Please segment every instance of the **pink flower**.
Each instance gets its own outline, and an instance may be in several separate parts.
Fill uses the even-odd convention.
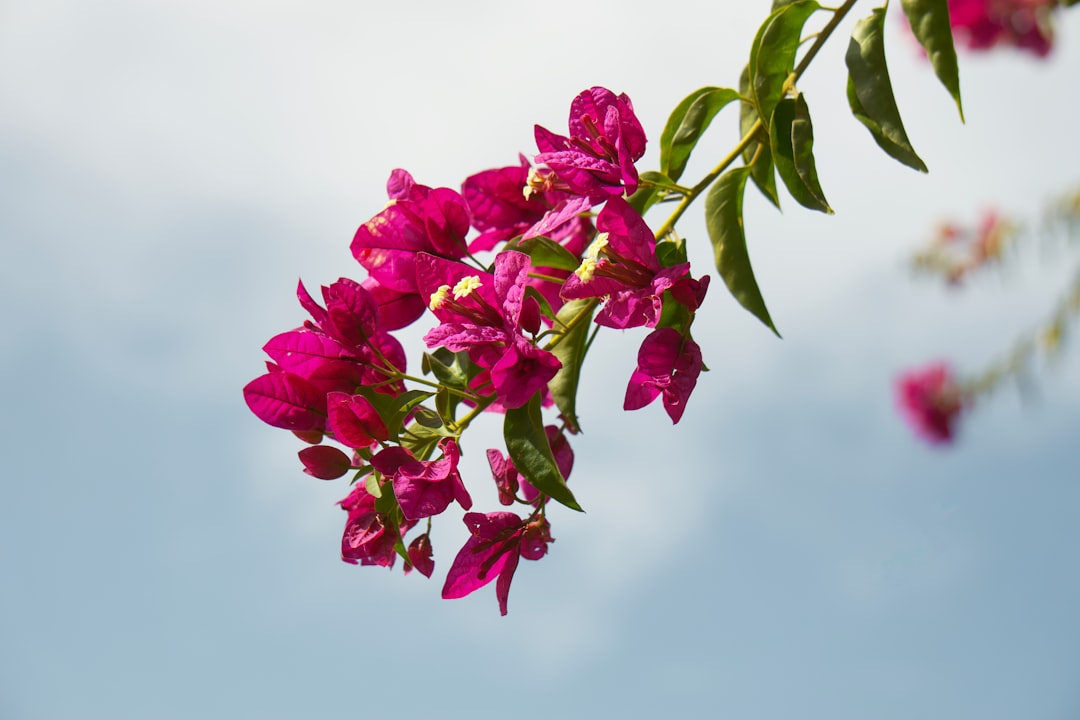
[[[661,328],[654,331],[643,341],[638,354],[638,365],[629,382],[624,402],[624,410],[635,410],[647,405],[662,394],[664,407],[673,423],[679,422],[685,410],[686,404],[695,386],[703,365],[700,347],[690,338],[671,328]]]
[[[535,300],[524,295],[530,259],[521,252],[505,251],[495,256],[495,274],[481,272],[462,264],[423,254],[417,259],[417,280],[421,293],[430,298],[429,308],[443,323],[428,332],[424,339],[429,348],[441,346],[453,352],[467,351],[473,362],[490,373],[490,379],[498,400],[506,408],[520,408],[538,391],[543,389],[561,367],[560,361],[551,353],[535,346],[523,333],[536,333],[540,325],[539,307]]]
[[[900,412],[917,433],[932,444],[949,444],[954,438],[955,424],[966,403],[963,391],[955,379],[951,367],[943,362],[936,362],[923,368],[903,373],[896,383],[896,399]]]
[[[328,413],[327,396],[333,393],[353,394],[359,386],[371,386],[383,393],[395,394],[404,390],[401,383],[386,383],[387,376],[381,369],[388,363],[403,373],[407,365],[404,350],[396,339],[380,329],[378,304],[366,289],[354,281],[343,278],[322,290],[325,308],[314,301],[301,282],[297,292],[300,303],[313,317],[303,327],[280,334],[270,339],[263,348],[273,361],[267,364],[268,373],[253,380],[243,390],[246,403],[255,415],[268,424],[297,432],[322,433],[326,428]]]
[[[442,513],[455,498],[466,511],[472,507],[472,501],[457,470],[461,452],[453,438],[445,438],[438,443],[444,457],[435,461],[418,461],[407,449],[400,447],[391,447],[378,452],[371,460],[372,466],[386,477],[392,478],[393,490],[405,518],[414,521]]]
[[[397,554],[394,547],[398,540],[414,523],[404,519],[399,527],[395,527],[389,518],[375,508],[376,498],[369,494],[362,483],[355,486],[350,494],[338,504],[349,513],[342,539],[342,559],[350,564],[373,565],[392,567]]]
[[[667,268],[661,267],[656,255],[656,244],[652,233],[639,214],[622,198],[611,198],[597,217],[597,227],[600,232],[586,253],[581,265],[564,283],[561,293],[566,300],[607,296],[605,304],[597,314],[595,322],[603,326],[622,329],[641,326],[655,327],[660,317],[663,293],[688,276],[689,264],[683,263]],[[697,281],[697,292],[688,289],[676,298],[699,305],[704,291]]]
[[[434,570],[433,549],[428,534],[424,533],[416,537],[410,544],[407,549],[410,562],[418,571],[426,577],[430,578]]]
[[[999,45],[1011,45],[1043,57],[1052,49],[1053,33],[1050,14],[1057,4],[1056,0],[949,0],[950,21],[958,41],[973,50],[984,50]]]
[[[463,519],[472,536],[458,553],[448,575],[441,594],[444,599],[454,599],[466,596],[497,578],[496,592],[501,615],[506,615],[509,588],[520,558],[536,561],[546,554],[548,544],[552,541],[549,523],[541,517],[525,522],[518,515],[508,512],[494,512],[489,514],[467,513]]]
[[[415,183],[409,172],[399,169],[393,171],[387,185],[390,201],[386,208],[358,229],[351,244],[352,253],[358,262],[369,271],[371,283],[397,294],[382,293],[385,303],[396,303],[385,311],[389,328],[400,327],[417,318],[423,309],[422,301],[418,304],[415,270],[416,253],[423,252],[454,259],[464,257],[466,253],[465,237],[470,227],[469,211],[464,199],[451,188],[431,188]]]
[[[557,135],[540,126],[535,126],[535,138],[540,152],[535,159],[553,170],[561,184],[572,193],[590,198],[596,204],[609,197],[632,193],[636,190],[638,177],[634,164],[644,153],[647,139],[629,98],[624,94],[618,96],[603,87],[594,87],[580,93],[572,102],[569,120],[569,137]]]

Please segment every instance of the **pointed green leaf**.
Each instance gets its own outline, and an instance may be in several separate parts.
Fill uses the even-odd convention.
[[[443,427],[443,422],[439,415],[436,411],[424,406],[418,406],[413,409],[413,417],[417,423],[427,428],[436,429]],[[439,392],[445,392],[445,388],[441,388]]]
[[[705,199],[706,224],[715,255],[717,270],[738,302],[779,336],[766,307],[755,279],[748,255],[743,225],[742,208],[745,185],[751,171],[748,166],[727,170],[711,187]]]
[[[673,180],[662,173],[654,171],[647,171],[639,174],[639,185],[637,190],[628,198],[628,202],[640,215],[644,216],[648,209],[665,198],[671,192],[682,193]]]
[[[745,99],[740,103],[740,135],[745,136],[757,127],[756,135],[761,139],[751,142],[743,153],[744,164],[752,165],[751,178],[763,195],[780,210],[780,203],[776,183],[774,167],[770,148],[767,142],[761,142],[768,137],[763,125],[759,125],[757,112],[752,102]],[[744,68],[740,80],[740,92],[743,98],[749,97],[748,68]]]
[[[661,135],[660,142],[660,168],[667,176],[676,181],[681,177],[690,156],[704,132],[718,112],[738,97],[738,93],[730,88],[706,87],[696,91],[680,102],[670,117]]]
[[[582,312],[588,312],[588,317],[581,318],[571,330],[563,335],[558,344],[551,351],[562,362],[562,367],[549,383],[549,389],[555,403],[572,434],[579,432],[580,428],[576,412],[576,399],[589,331],[592,326],[591,319],[596,303],[587,299],[566,302],[560,310],[556,319],[555,328],[561,328]]]
[[[575,510],[582,511],[557,467],[543,425],[540,406],[540,394],[538,391],[525,406],[505,411],[504,436],[508,453],[516,469],[535,487],[553,499]]]
[[[770,126],[771,141],[776,169],[791,195],[806,208],[832,214],[818,181],[813,153],[813,134],[808,109],[802,94],[792,98],[782,99],[775,108]]]
[[[440,429],[427,428],[415,422],[408,425],[407,432],[402,435],[400,445],[411,451],[416,458],[422,460],[428,459],[432,454],[437,446],[439,441],[448,435]]]
[[[958,62],[953,39],[948,6],[948,0],[901,0],[901,5],[913,33],[925,50],[937,77],[955,101],[962,121],[964,120],[960,91]]]
[[[516,249],[530,256],[533,267],[548,267],[569,270],[577,269],[580,261],[560,244],[546,237],[534,237],[516,244]]]
[[[751,48],[749,67],[749,90],[757,112],[762,121],[767,123],[776,105],[783,95],[785,83],[794,70],[796,53],[801,40],[802,29],[806,21],[820,6],[813,0],[798,0],[781,6],[771,13],[758,31]]]
[[[370,473],[365,480],[365,490],[372,496],[376,498],[380,498],[382,494],[381,486],[376,473]]]
[[[867,127],[876,143],[888,154],[900,162],[922,172],[928,172],[927,167],[915,152],[908,139],[896,104],[886,63],[883,39],[885,8],[876,8],[870,16],[859,21],[855,26],[845,59],[849,72],[847,93],[850,107],[855,117]]]

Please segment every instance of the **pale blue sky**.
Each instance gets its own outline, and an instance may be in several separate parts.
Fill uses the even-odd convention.
[[[909,278],[903,259],[945,217],[974,221],[988,205],[1023,214],[1077,181],[1075,70],[1080,64],[1080,24],[1074,11],[1046,63],[1010,52],[961,59],[967,126],[895,23],[888,39],[894,83],[911,139],[932,172],[923,177],[884,157],[845,108],[841,38],[821,55],[802,85],[814,113],[819,175],[836,217],[815,216],[787,200],[780,215],[751,193],[745,219],[759,280],[784,340],[778,341],[715,286],[694,329],[712,372],[703,375],[683,421],[673,429],[659,406],[626,415],[620,401],[642,333],[608,334],[585,379],[573,488],[588,514],[552,513],[554,544],[545,560],[520,566],[503,619],[490,587],[458,602],[440,601],[441,578],[465,532],[455,516],[437,524],[435,579],[349,566],[338,560],[345,483],[320,483],[299,472],[296,440],[255,420],[239,389],[260,372],[265,339],[302,321],[293,293],[298,276],[311,286],[362,273],[347,251],[355,227],[383,207],[386,175],[400,165],[428,185],[455,185],[467,175],[531,152],[532,123],[561,129],[573,94],[596,83],[630,94],[653,141],[673,104],[700,85],[736,83],[754,29],[769,3],[669,2],[663,16],[647,2],[409,4],[16,0],[0,5],[0,293],[8,333],[0,357],[5,500],[0,505],[0,719],[340,718],[344,714],[540,718],[692,716],[770,718],[1074,718],[1080,715],[1080,583],[1076,571],[1080,382],[1075,353],[1040,380],[1038,400],[1025,406],[1009,388],[967,420],[952,451],[921,446],[893,412],[890,381],[901,368],[943,356],[976,369],[1043,313],[1071,273],[1070,255],[1027,263],[1021,272],[985,279],[960,296]],[[496,509],[482,454],[499,427],[490,421],[466,445],[465,476],[481,509]],[[698,209],[684,227],[698,275],[711,262]],[[703,148],[719,156],[735,143],[734,117],[724,114]]]

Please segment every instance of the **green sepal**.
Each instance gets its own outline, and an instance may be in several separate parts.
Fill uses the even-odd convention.
[[[540,236],[521,241],[513,245],[508,244],[507,249],[515,249],[528,255],[534,267],[548,267],[566,270],[573,270],[577,268],[580,262],[578,258],[561,245],[553,240]]]
[[[796,53],[801,41],[802,28],[809,17],[821,7],[813,0],[797,0],[776,8],[768,17],[759,29],[751,47],[749,66],[749,91],[759,117],[767,124],[776,105],[784,94],[785,84],[794,70]]]
[[[706,87],[693,92],[678,104],[669,118],[660,138],[660,164],[662,172],[675,181],[681,177],[691,154],[703,134],[717,113],[738,97],[738,93],[730,88]]]
[[[751,171],[748,166],[730,169],[718,178],[709,191],[705,200],[706,225],[714,250],[716,266],[728,289],[739,303],[779,336],[767,309],[755,279],[749,258],[743,225],[742,208],[745,185]]]
[[[559,342],[551,351],[563,365],[550,382],[548,386],[557,408],[571,433],[577,433],[581,430],[576,413],[576,398],[585,354],[588,335],[592,325],[591,321],[593,312],[589,311],[588,317],[580,319],[574,327],[564,334]],[[565,328],[566,324],[591,305],[595,308],[595,301],[585,299],[568,301],[559,311],[555,323],[555,328]]]
[[[655,248],[657,259],[662,267],[671,267],[688,262],[685,239],[679,238],[671,238],[656,243]]]
[[[583,511],[568,487],[554,459],[542,422],[540,392],[536,392],[526,405],[519,408],[506,409],[504,425],[504,436],[508,453],[516,469],[535,487],[541,492],[572,509]]]
[[[955,101],[962,123],[964,119],[960,90],[958,62],[954,44],[948,5],[948,0],[901,0],[901,5],[913,33],[926,52],[936,76]]]
[[[848,100],[853,114],[870,132],[876,143],[889,155],[901,163],[921,172],[928,172],[926,165],[915,152],[905,132],[893,92],[886,62],[883,39],[885,7],[873,9],[872,14],[856,23],[845,59],[849,72],[847,90]]]
[[[784,98],[776,105],[770,125],[771,144],[776,169],[788,190],[798,203],[806,208],[832,214],[818,180],[813,153],[813,132],[808,108],[803,95],[799,94],[793,98]]]
[[[743,98],[740,104],[740,135],[745,136],[757,125],[757,139],[749,143],[743,154],[744,163],[752,167],[751,178],[761,193],[779,210],[780,204],[771,152],[767,139],[767,132],[763,125],[758,125],[758,114],[752,102],[748,99],[749,91],[748,68],[744,68],[740,78],[740,92]]]
[[[425,375],[433,374],[440,384],[460,389],[466,389],[470,380],[476,375],[479,369],[469,359],[466,351],[455,353],[440,347],[430,353],[422,353],[422,369]]]

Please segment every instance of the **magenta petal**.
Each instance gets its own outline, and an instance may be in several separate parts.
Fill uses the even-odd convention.
[[[518,515],[508,512],[494,512],[488,514],[466,513],[464,520],[472,535],[458,553],[448,574],[442,592],[443,599],[454,599],[463,597],[494,580],[501,572],[511,556],[517,557],[517,545],[511,533],[522,525],[522,520]]]
[[[369,277],[361,284],[370,294],[378,306],[378,325],[384,331],[393,331],[409,325],[421,316],[426,308],[425,304],[418,294],[402,292],[383,286],[374,279]]]
[[[418,571],[426,577],[430,578],[434,570],[433,550],[427,533],[424,533],[413,540],[408,547],[408,555],[411,563]]]
[[[320,326],[325,322],[327,315],[325,310],[313,299],[304,286],[302,281],[298,281],[297,296],[300,303],[303,308],[308,311],[315,323]]]
[[[530,258],[523,253],[515,251],[503,251],[495,257],[494,288],[496,299],[505,317],[507,331],[513,331],[517,329],[522,309],[526,282],[530,264]]]
[[[325,410],[326,404],[325,395],[321,393],[305,379],[288,372],[277,370],[254,379],[244,387],[243,394],[249,409],[264,422],[272,426],[294,431],[323,430],[326,420]]]
[[[661,391],[652,380],[651,376],[638,370],[632,373],[627,389],[624,401],[624,410],[635,410],[645,407],[658,397]]]
[[[298,454],[304,468],[304,472],[319,479],[330,480],[341,477],[347,473],[351,467],[351,460],[343,451],[331,446],[317,445],[300,450]]]
[[[377,441],[388,439],[388,430],[384,422],[373,405],[363,395],[351,395],[340,392],[327,394],[328,414],[328,427],[337,441],[349,447],[359,449],[369,447]]]
[[[656,244],[654,235],[639,213],[622,198],[611,198],[604,206],[597,218],[597,227],[599,231],[609,233],[609,244],[621,254],[641,264],[654,272],[659,272],[661,268],[656,257]]]
[[[535,224],[524,232],[522,240],[540,236],[550,236],[567,223],[575,219],[582,213],[588,210],[592,204],[588,197],[578,196],[572,196],[561,202],[557,206],[547,213]]]
[[[323,294],[326,304],[329,327],[323,327],[327,332],[345,344],[355,346],[363,345],[366,339],[376,332],[378,327],[378,311],[376,303],[367,290],[355,281],[345,278],[341,278],[330,286],[323,288]]]
[[[506,557],[506,561],[499,570],[498,581],[496,585],[496,595],[498,600],[501,616],[507,615],[508,609],[508,595],[511,583],[520,557],[518,553],[509,553]]]
[[[321,333],[308,330],[293,330],[274,336],[263,347],[264,352],[284,370],[307,378],[326,365],[338,363],[346,365],[351,363],[345,350],[339,342]]]
[[[505,408],[517,408],[525,405],[536,392],[545,387],[562,366],[560,361],[550,353],[519,338],[502,356],[491,369],[491,380],[499,400]]]
[[[402,473],[394,475],[393,484],[394,493],[405,517],[410,520],[416,520],[437,515],[445,511],[454,498],[454,489],[451,482],[432,482]]]

